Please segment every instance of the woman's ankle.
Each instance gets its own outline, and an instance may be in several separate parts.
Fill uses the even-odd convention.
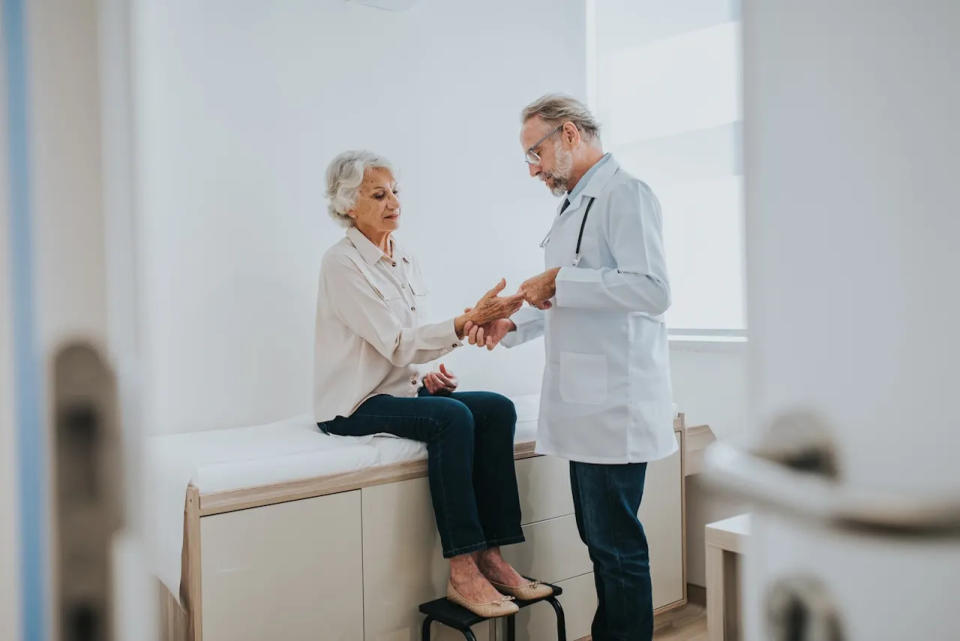
[[[451,577],[462,579],[468,579],[481,573],[473,552],[468,554],[458,555],[449,559]]]

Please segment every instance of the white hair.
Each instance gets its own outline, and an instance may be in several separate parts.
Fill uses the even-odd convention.
[[[569,96],[561,94],[548,94],[539,98],[524,108],[521,113],[521,124],[538,115],[545,123],[559,125],[566,121],[572,122],[583,135],[587,143],[595,146],[599,146],[600,126],[587,107],[579,101]]]
[[[382,168],[394,171],[388,160],[372,152],[361,150],[350,150],[341,153],[332,160],[327,169],[326,175],[327,181],[327,197],[329,201],[328,210],[331,217],[337,222],[345,227],[353,226],[354,222],[348,213],[356,203],[359,188],[362,183],[365,171],[369,168]]]

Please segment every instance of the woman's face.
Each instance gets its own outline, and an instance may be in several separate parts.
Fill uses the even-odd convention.
[[[397,230],[400,213],[397,184],[390,170],[383,168],[366,168],[362,182],[359,188],[356,203],[348,213],[353,218],[358,229],[368,237],[378,236]]]

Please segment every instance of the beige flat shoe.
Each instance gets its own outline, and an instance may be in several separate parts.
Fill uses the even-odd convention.
[[[447,592],[447,599],[481,617],[490,618],[500,617],[514,614],[519,611],[519,607],[513,602],[513,597],[509,596],[505,596],[495,601],[487,603],[477,603],[470,601],[455,589],[448,579]]]
[[[553,594],[553,588],[538,581],[531,581],[527,584],[523,586],[510,586],[492,581],[489,582],[499,591],[513,596],[521,600],[528,601],[547,597]]]

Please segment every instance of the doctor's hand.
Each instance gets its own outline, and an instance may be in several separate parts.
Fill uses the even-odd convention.
[[[465,327],[465,335],[471,345],[476,345],[481,348],[485,347],[489,350],[493,350],[506,334],[516,329],[515,323],[509,319],[498,319],[482,325],[476,325],[469,321]]]
[[[553,297],[556,293],[556,278],[560,268],[558,267],[547,270],[541,274],[524,281],[519,288],[519,292],[527,303],[540,309],[546,309],[550,307],[549,299]]]
[[[431,394],[448,394],[456,390],[458,383],[457,377],[447,370],[444,364],[440,363],[440,371],[426,374],[423,378],[423,383],[427,390]]]

